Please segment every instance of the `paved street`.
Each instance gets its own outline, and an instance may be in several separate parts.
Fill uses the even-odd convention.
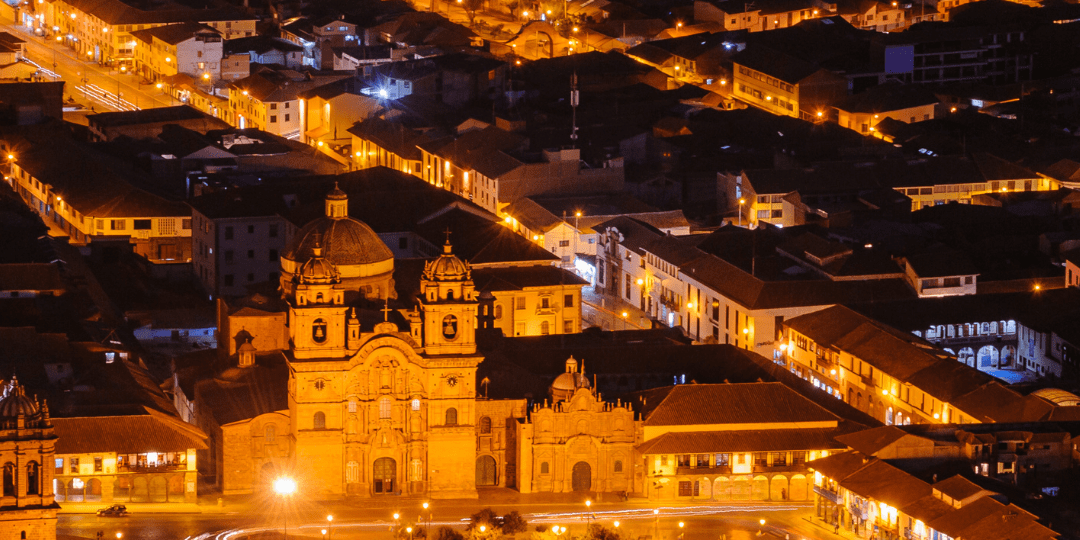
[[[149,514],[132,505],[133,516],[125,518],[100,518],[95,515],[61,515],[58,527],[59,538],[95,538],[98,530],[111,540],[119,531],[125,539],[163,540],[168,539],[240,540],[251,535],[267,534],[276,539],[287,524],[291,537],[322,538],[321,531],[327,527],[326,515],[333,515],[332,538],[351,539],[392,540],[393,513],[400,512],[401,524],[426,526],[429,517],[433,528],[446,524],[462,530],[464,519],[481,508],[490,507],[501,515],[517,508],[529,523],[529,531],[559,525],[567,528],[565,535],[557,539],[549,532],[550,540],[581,538],[589,522],[612,528],[617,520],[621,537],[636,540],[644,538],[662,540],[719,540],[723,534],[730,540],[752,540],[761,529],[765,538],[772,540],[790,535],[799,540],[838,540],[832,531],[808,522],[811,508],[808,503],[785,505],[748,503],[730,504],[711,503],[659,506],[660,514],[653,514],[653,506],[634,502],[594,504],[588,514],[583,513],[584,504],[484,504],[473,501],[434,501],[430,517],[422,511],[419,499],[388,499],[332,504],[293,502],[285,504],[278,500],[256,498],[251,504],[200,507],[205,513],[175,514]],[[767,520],[763,528],[759,523],[760,519]]]
[[[164,94],[153,85],[144,85],[141,76],[122,72],[77,58],[75,51],[65,47],[53,40],[31,35],[27,27],[15,26],[10,18],[0,20],[4,30],[26,40],[26,57],[45,70],[58,74],[65,83],[65,95],[73,97],[78,101],[99,110],[127,110],[165,106],[176,101]],[[47,76],[45,80],[55,80]],[[117,92],[121,98],[117,102]]]

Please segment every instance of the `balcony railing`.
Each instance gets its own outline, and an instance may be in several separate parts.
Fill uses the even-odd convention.
[[[117,465],[117,473],[150,473],[170,471],[184,470],[188,469],[186,463],[178,463],[174,464],[146,465]]]
[[[702,467],[692,466],[676,467],[676,474],[681,475],[703,474],[707,475],[726,474],[731,474],[732,470],[731,466]]]

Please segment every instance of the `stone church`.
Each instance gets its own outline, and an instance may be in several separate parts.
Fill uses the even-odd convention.
[[[425,263],[414,308],[391,310],[388,303],[394,293],[394,259],[391,251],[367,225],[349,217],[347,195],[336,187],[325,198],[325,215],[302,227],[281,256],[281,289],[287,314],[282,318],[289,345],[284,351],[256,351],[250,340],[239,347],[237,356],[211,380],[200,382],[195,401],[203,403],[200,425],[210,436],[215,474],[224,493],[248,493],[264,489],[277,475],[293,475],[306,493],[313,498],[420,494],[435,498],[477,498],[477,486],[523,487],[527,491],[628,490],[633,472],[634,413],[628,406],[604,403],[575,367],[554,382],[551,405],[535,408],[536,426],[526,418],[526,399],[488,399],[476,372],[483,358],[477,351],[476,329],[494,318],[493,304],[476,293],[470,266],[453,254],[449,238],[440,256]]]

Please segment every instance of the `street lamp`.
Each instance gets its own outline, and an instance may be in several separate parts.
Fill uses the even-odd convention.
[[[431,523],[432,515],[432,511],[429,502],[423,502],[422,505],[423,509],[428,512],[427,521],[427,530],[426,534],[430,534]]]
[[[286,498],[297,491],[297,484],[294,479],[287,477],[279,477],[273,483],[273,489],[275,493],[284,498]],[[284,539],[287,540],[288,536],[287,521],[287,510],[283,512],[284,526]]]
[[[745,204],[745,200],[744,198],[740,198],[738,202],[739,202],[739,224],[740,228],[742,226],[742,222],[743,206]]]
[[[328,524],[327,529],[328,533],[328,538],[332,537],[332,529],[333,515],[328,515],[326,519],[327,519]]]
[[[413,529],[410,525],[410,527],[407,527],[406,530],[407,531],[409,535],[409,539],[412,540],[412,537]],[[480,528],[483,529],[483,527]]]
[[[567,529],[564,527],[558,525],[554,525],[551,530],[554,535],[555,535],[557,539],[561,534],[565,533]]]
[[[121,532],[117,532],[116,535],[116,537],[118,540],[122,538],[123,537],[123,533]]]
[[[591,500],[586,500],[585,504],[587,508],[586,516],[587,520],[586,537],[588,534],[588,532],[591,527],[591,519],[592,515],[590,511],[592,503]],[[624,322],[624,331],[626,328],[626,320],[627,312],[623,312]]]
[[[654,538],[660,540],[658,531],[659,509],[653,509],[654,521]]]
[[[763,535],[763,531],[762,530],[765,524],[766,520],[764,519],[760,519],[759,521],[759,525],[760,527],[758,532],[757,533],[758,537]]]

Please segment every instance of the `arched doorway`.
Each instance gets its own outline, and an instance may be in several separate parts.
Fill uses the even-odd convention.
[[[699,497],[704,498],[711,498],[712,489],[712,482],[707,478],[702,478],[697,480],[698,484],[697,492]]]
[[[572,469],[572,489],[575,491],[589,491],[591,488],[591,466],[586,462],[582,461],[575,464]]]
[[[101,481],[95,478],[92,478],[86,482],[85,500],[88,502],[93,502],[100,501],[102,497],[102,486]]]
[[[1014,359],[1016,358],[1016,348],[1011,345],[1007,345],[1002,348],[1001,353],[1000,359],[999,366],[1004,368],[1013,364]]]
[[[799,501],[806,500],[808,495],[807,490],[807,479],[805,475],[797,474],[791,478],[790,484],[789,495],[790,500]]]
[[[379,458],[374,462],[373,469],[373,489],[375,494],[387,494],[394,493],[396,482],[396,462],[391,458]]]
[[[490,456],[481,456],[476,460],[475,482],[477,487],[488,486],[495,486],[498,484],[497,475],[497,467],[495,459]]]
[[[975,357],[975,351],[970,347],[965,347],[959,351],[958,358],[959,361],[971,367],[974,367]]]
[[[981,348],[978,352],[978,368],[997,367],[999,356],[998,350],[992,346],[988,345]]]
[[[731,482],[725,477],[719,477],[714,481],[713,497],[717,500],[729,500],[731,497]]]
[[[783,475],[776,475],[771,478],[770,483],[770,499],[775,501],[782,500],[790,500],[790,494],[788,491],[788,483],[787,478]]]
[[[767,500],[769,496],[769,482],[767,477],[763,476],[757,476],[753,478],[751,498],[753,500]]]
[[[149,498],[150,502],[167,502],[167,484],[166,479],[162,476],[154,476],[150,478],[149,485]]]
[[[751,485],[749,479],[743,475],[734,479],[731,488],[731,500],[750,500],[751,496]]]

